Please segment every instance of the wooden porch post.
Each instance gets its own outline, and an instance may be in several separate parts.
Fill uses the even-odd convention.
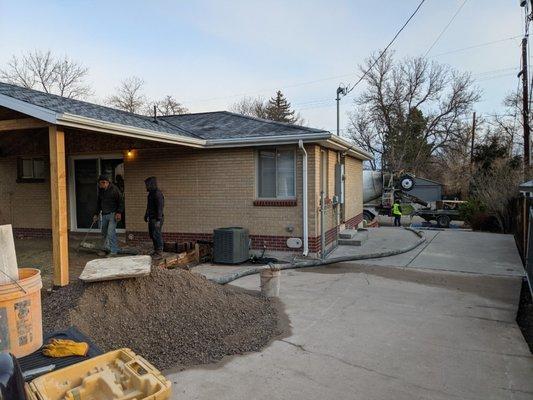
[[[52,215],[53,258],[53,282],[54,286],[64,286],[69,284],[69,263],[68,240],[67,215],[67,182],[66,178],[65,143],[64,132],[55,125],[50,125],[49,130],[50,164],[51,205]]]

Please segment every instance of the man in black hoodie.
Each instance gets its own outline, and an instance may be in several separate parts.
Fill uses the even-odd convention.
[[[154,248],[152,255],[154,259],[161,259],[162,257],[163,246],[162,227],[164,220],[164,215],[163,211],[164,207],[164,194],[158,189],[156,177],[150,177],[144,180],[148,194],[147,201],[147,207],[144,219],[148,224],[150,238],[152,239]]]

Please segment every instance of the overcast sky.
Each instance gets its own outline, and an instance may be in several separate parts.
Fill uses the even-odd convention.
[[[335,0],[279,1],[275,0],[211,1],[207,0],[181,1],[46,1],[0,0],[0,66],[13,55],[36,49],[68,55],[90,67],[89,79],[98,99],[108,96],[123,78],[135,75],[145,79],[147,96],[156,98],[170,93],[194,112],[226,109],[243,95],[270,97],[277,89],[281,89],[310,126],[335,130],[335,90],[340,82],[351,83],[358,77],[357,66],[372,52],[384,47],[416,7],[420,0]],[[483,93],[483,99],[475,108],[480,113],[497,112],[506,93],[516,89],[520,54],[520,35],[522,31],[522,15],[518,0],[468,0],[460,13],[429,54],[435,60],[472,73]],[[393,47],[399,57],[422,55],[429,47],[465,0],[426,0],[419,13],[401,35]],[[342,102],[341,128],[346,124],[346,112],[351,108],[353,99],[351,95]],[[493,41],[498,43],[461,51],[456,50]]]

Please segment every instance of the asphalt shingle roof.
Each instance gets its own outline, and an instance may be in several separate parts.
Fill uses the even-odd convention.
[[[239,114],[222,111],[159,117],[156,122],[150,117],[131,113],[83,101],[63,97],[0,82],[0,94],[59,113],[66,113],[107,122],[198,139],[231,139],[276,136],[286,136],[319,133],[327,133],[326,131],[243,116]]]

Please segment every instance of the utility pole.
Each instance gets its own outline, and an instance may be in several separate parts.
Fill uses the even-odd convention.
[[[337,121],[336,132],[337,136],[340,136],[340,99],[341,99],[340,95],[346,96],[347,92],[347,88],[342,86],[342,84],[337,88],[336,93],[336,101],[337,113],[336,118],[337,116]]]
[[[474,145],[476,126],[476,112],[473,112],[473,117],[471,135],[471,140],[470,159],[470,163],[472,167],[474,160]]]
[[[530,136],[529,113],[528,86],[528,66],[527,43],[528,41],[527,36],[522,39],[522,70],[521,72],[523,87],[522,101],[523,105],[522,114],[523,118],[523,122],[524,148],[524,170],[526,173],[530,165]]]

